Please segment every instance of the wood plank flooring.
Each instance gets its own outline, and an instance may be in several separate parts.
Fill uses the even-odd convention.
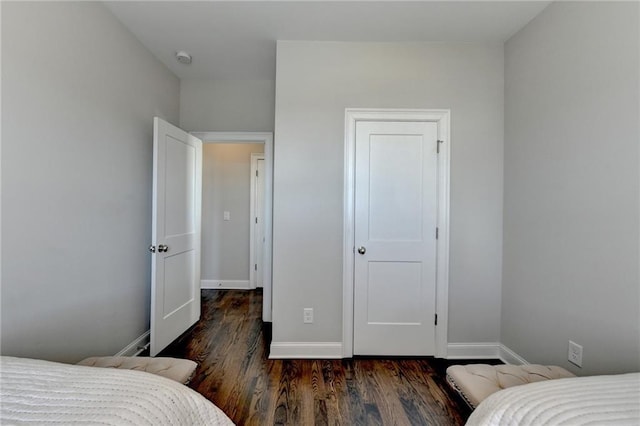
[[[463,425],[470,413],[468,407],[445,383],[445,368],[454,362],[431,358],[390,358],[359,358],[344,360],[267,360],[270,331],[261,321],[262,295],[261,291],[202,290],[202,319],[159,355],[191,359],[198,362],[199,366],[189,386],[216,404],[238,425]]]

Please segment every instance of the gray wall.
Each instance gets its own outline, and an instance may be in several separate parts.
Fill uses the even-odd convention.
[[[273,342],[338,342],[342,340],[342,267],[344,116],[346,107],[415,108],[451,108],[452,114],[450,305],[449,342],[498,342],[500,333],[503,160],[503,44],[445,43],[409,43],[405,44],[318,42],[287,42],[278,42],[276,94],[274,205]],[[301,323],[303,307],[315,307],[315,322],[311,325]]]
[[[150,260],[147,249],[150,239],[152,152],[152,116],[157,115],[177,124],[179,112],[179,81],[136,40],[101,4],[88,2],[24,3],[2,2],[2,19],[2,345],[2,354],[73,362],[90,355],[109,355],[117,352],[149,328]]]
[[[203,149],[202,255],[202,280],[249,280],[250,232],[251,223],[250,218],[251,153],[264,153],[264,144],[231,144],[205,143]],[[230,220],[225,222],[223,216],[224,211],[230,211]]]
[[[187,131],[254,131],[273,132],[274,110],[275,82],[271,80],[182,80],[180,87],[180,126]]]
[[[639,196],[639,116],[639,3],[563,3],[554,3],[506,44],[505,186],[504,255],[502,320],[502,342],[530,362],[561,365],[579,374],[615,373],[640,369]],[[576,369],[566,361],[569,338],[584,346],[583,369]]]

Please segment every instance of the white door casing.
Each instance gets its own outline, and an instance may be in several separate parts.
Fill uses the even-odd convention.
[[[200,318],[200,280],[202,161],[202,144],[201,140],[157,117],[154,122],[152,237],[152,262],[150,355],[154,356],[179,336]]]
[[[250,278],[251,288],[262,288],[264,280],[264,255],[265,235],[264,229],[265,225],[264,220],[265,187],[264,189],[265,165],[264,154],[253,153],[251,156],[251,174],[250,207]]]
[[[361,355],[427,355],[446,356],[447,336],[449,153],[449,110],[392,110],[346,109],[345,160],[345,195],[343,303],[343,356]],[[360,246],[366,249],[364,254],[357,253]],[[435,326],[435,313],[439,320]]]

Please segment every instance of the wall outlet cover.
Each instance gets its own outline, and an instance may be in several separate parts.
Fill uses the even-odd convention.
[[[303,311],[303,322],[306,323],[313,323],[313,308],[304,308]]]
[[[583,347],[580,345],[570,340],[569,342],[568,355],[568,361],[579,367],[582,367],[582,363]]]

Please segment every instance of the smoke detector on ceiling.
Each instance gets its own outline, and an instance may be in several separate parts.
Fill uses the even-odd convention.
[[[179,62],[185,64],[191,64],[192,60],[192,58],[190,54],[184,51],[178,51],[175,56],[178,61]]]

